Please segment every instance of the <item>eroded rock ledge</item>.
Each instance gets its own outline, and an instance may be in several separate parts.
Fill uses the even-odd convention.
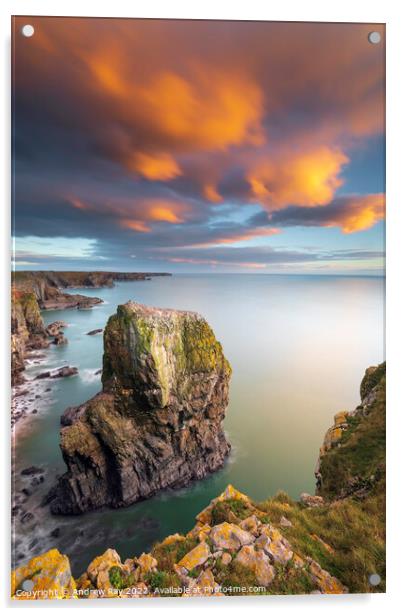
[[[53,513],[76,514],[104,506],[122,507],[148,497],[162,489],[181,487],[220,468],[230,449],[222,425],[228,400],[228,391],[231,368],[209,324],[197,313],[153,308],[130,302],[118,308],[117,313],[110,318],[105,329],[102,383],[104,390],[82,406],[68,409],[62,420],[61,449],[68,471],[60,480],[53,493],[51,507]]]
[[[301,553],[292,545],[294,536],[293,524],[282,516],[278,526],[272,524],[265,511],[257,507],[249,497],[230,485],[198,515],[196,524],[186,535],[174,534],[157,543],[150,552],[128,558],[123,563],[118,552],[110,548],[91,562],[79,578],[73,579],[67,557],[53,549],[14,571],[12,577],[12,595],[13,599],[36,598],[113,598],[222,596],[237,594],[344,594],[349,590],[342,582],[307,554]],[[47,597],[22,592],[25,580],[30,580],[31,591],[45,589],[50,592]],[[281,502],[280,507],[290,515],[293,509]],[[315,542],[323,540],[316,536],[311,539]]]

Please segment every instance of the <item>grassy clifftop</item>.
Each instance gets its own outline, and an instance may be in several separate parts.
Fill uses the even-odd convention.
[[[375,493],[381,495],[385,494],[385,418],[386,372],[385,363],[367,369],[361,385],[361,404],[352,412],[339,413],[335,418],[335,425],[326,433],[329,437],[321,451],[318,475],[318,493],[329,499],[354,495],[356,497],[368,496]]]

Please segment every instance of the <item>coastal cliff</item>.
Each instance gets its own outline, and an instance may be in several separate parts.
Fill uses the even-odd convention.
[[[23,380],[22,373],[25,368],[25,359],[28,352],[34,349],[46,348],[49,344],[48,336],[41,316],[39,306],[34,292],[26,292],[13,289],[11,299],[11,381],[12,385],[20,384]]]
[[[353,411],[343,416],[336,414],[335,426],[328,431],[321,448],[318,469],[321,483],[316,496],[305,494],[296,502],[282,491],[259,504],[230,485],[196,516],[196,525],[185,535],[176,533],[155,544],[148,553],[130,557],[123,561],[115,550],[110,548],[90,562],[86,570],[74,580],[67,556],[53,549],[14,571],[12,577],[12,597],[17,599],[64,598],[118,598],[211,596],[255,594],[331,594],[385,592],[385,363],[367,370],[361,386],[362,403]],[[114,380],[115,368],[110,367],[105,381]],[[24,584],[28,579],[30,591],[24,591]],[[340,427],[342,432],[341,438],[336,430]],[[369,476],[370,481],[360,485]],[[48,596],[40,594],[49,590]]]
[[[147,280],[155,276],[166,276],[170,274],[126,272],[87,271],[17,271],[12,273],[12,283],[15,288],[34,293],[41,309],[62,309],[71,308],[86,309],[103,301],[98,298],[78,294],[64,293],[61,289],[76,288],[95,288],[112,287],[115,281],[136,281]]]
[[[385,493],[385,395],[386,367],[384,362],[378,366],[374,366],[367,369],[360,387],[361,403],[352,411],[339,411],[334,418],[334,425],[327,431],[320,451],[315,473],[317,481],[317,494],[329,498],[344,498],[350,495],[360,499],[369,494],[378,493]]]
[[[52,513],[75,514],[104,506],[122,507],[148,497],[162,489],[181,487],[220,468],[230,450],[222,425],[228,400],[228,391],[231,368],[209,324],[197,313],[147,307],[133,302],[118,307],[117,313],[110,318],[104,331],[103,391],[81,406],[67,410],[62,418],[61,448],[68,472],[60,478],[51,505]]]

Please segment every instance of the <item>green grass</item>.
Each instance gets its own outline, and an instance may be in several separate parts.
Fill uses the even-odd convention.
[[[232,561],[228,566],[221,569],[215,576],[215,580],[227,590],[224,594],[235,595],[241,595],[248,594],[248,591],[239,589],[247,589],[251,587],[260,586],[257,581],[253,572],[236,561]]]
[[[176,564],[199,543],[196,538],[187,537],[184,541],[180,540],[164,545],[156,543],[151,552],[152,556],[158,561],[158,569],[173,573],[174,571],[174,564]]]
[[[385,581],[385,497],[382,489],[362,501],[349,498],[316,508],[306,508],[297,503],[287,507],[273,498],[258,504],[259,509],[266,512],[273,524],[277,524],[283,514],[293,523],[292,527],[281,528],[281,532],[290,542],[294,551],[303,557],[308,556],[312,558],[349,588],[350,592],[384,592],[385,582],[374,588],[369,585],[368,578],[373,573],[378,573]],[[334,554],[330,553],[321,542],[313,538],[314,534],[334,549]],[[279,580],[269,590],[278,588]],[[297,580],[296,586],[299,587],[301,580]]]
[[[109,571],[109,580],[113,588],[120,590],[125,589],[131,587],[135,585],[135,579],[132,574],[128,574],[122,570],[119,566],[112,566]]]
[[[348,419],[348,427],[343,434],[339,446],[326,453],[321,462],[320,469],[322,477],[322,482],[319,492],[322,496],[329,498],[336,498],[350,494],[359,489],[374,490],[376,484],[385,490],[385,466],[386,442],[385,419],[385,375],[380,382],[379,390],[375,401],[369,408],[366,415],[359,414]]]
[[[221,523],[225,521],[232,521],[234,515],[237,520],[243,520],[252,514],[252,510],[248,507],[246,503],[237,499],[229,499],[224,501],[218,501],[213,508],[211,512],[211,525],[213,526]]]

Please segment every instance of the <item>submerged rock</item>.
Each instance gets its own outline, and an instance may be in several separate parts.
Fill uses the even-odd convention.
[[[46,371],[39,374],[35,377],[35,380],[41,380],[50,378],[52,379],[69,377],[74,376],[78,374],[78,369],[75,367],[68,366],[64,366],[53,371]]]
[[[68,411],[69,416],[64,423],[71,423],[61,429],[61,450],[69,471],[60,479],[51,508],[54,513],[78,513],[104,506],[121,507],[150,496],[163,488],[184,486],[194,479],[199,479],[221,467],[230,449],[222,425],[228,400],[228,391],[231,368],[209,324],[197,313],[151,308],[128,301],[108,320],[104,335],[104,352],[102,378],[103,391],[87,402],[84,410]]]
[[[63,378],[77,375],[78,374],[78,370],[76,367],[64,366],[51,375],[51,378]]]

